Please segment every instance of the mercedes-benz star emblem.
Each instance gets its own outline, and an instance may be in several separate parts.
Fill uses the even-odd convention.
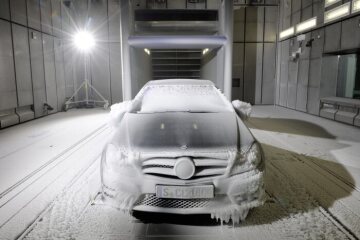
[[[174,167],[175,175],[181,179],[186,180],[186,179],[190,179],[195,173],[195,167],[194,163],[190,157],[182,157],[177,160]]]

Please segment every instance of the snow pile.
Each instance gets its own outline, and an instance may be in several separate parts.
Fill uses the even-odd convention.
[[[232,104],[238,114],[240,114],[240,117],[245,120],[249,118],[251,114],[252,108],[250,103],[243,102],[239,100],[235,100],[231,102],[233,103]]]

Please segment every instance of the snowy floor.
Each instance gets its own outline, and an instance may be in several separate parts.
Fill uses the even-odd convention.
[[[22,234],[46,208],[53,203],[55,198],[84,172],[92,162],[97,161],[102,147],[108,135],[106,123],[107,112],[103,110],[91,109],[93,110],[72,110],[65,113],[59,113],[9,128],[0,131],[0,239],[12,239]]]
[[[266,191],[268,196],[265,205],[252,210],[245,222],[235,225],[222,225],[204,216],[186,216],[137,214],[130,216],[104,205],[100,204],[96,197],[99,187],[99,154],[110,130],[105,126],[106,112],[99,110],[72,111],[55,115],[5,130],[0,133],[0,239],[11,239],[17,237],[28,239],[358,239],[360,235],[360,129],[282,108],[267,106],[254,107],[254,113],[247,123],[255,136],[263,145],[266,158]]]

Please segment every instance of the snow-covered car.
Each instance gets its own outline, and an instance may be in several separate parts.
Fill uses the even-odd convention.
[[[250,208],[263,204],[264,194],[263,176],[264,172],[264,160],[261,148],[241,119],[248,114],[248,105],[238,101],[230,103],[211,81],[178,79],[179,80],[168,80],[150,81],[143,87],[133,100],[116,104],[111,107],[110,117],[113,133],[103,152],[101,164],[102,194],[103,201],[125,211],[138,211],[183,214],[210,214],[214,218],[227,222],[231,219],[235,222],[245,219]]]

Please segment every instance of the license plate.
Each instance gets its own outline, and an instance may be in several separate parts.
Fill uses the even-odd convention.
[[[190,186],[177,186],[161,185],[157,185],[156,188],[156,197],[161,198],[182,199],[199,199],[210,198],[214,198],[214,186],[212,185]]]

